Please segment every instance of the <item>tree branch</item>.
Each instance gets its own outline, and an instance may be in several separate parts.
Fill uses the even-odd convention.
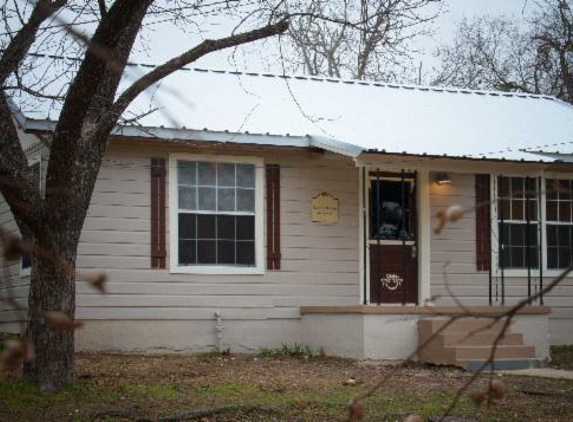
[[[192,49],[178,56],[159,66],[136,81],[119,96],[112,108],[112,113],[118,118],[125,110],[130,103],[141,93],[150,86],[183,67],[212,52],[248,43],[266,38],[283,33],[289,28],[289,22],[286,18],[275,24],[270,24],[261,28],[216,40],[206,40]]]
[[[20,142],[18,134],[13,122],[13,116],[4,92],[0,90],[0,152],[0,191],[8,203],[15,217],[21,232],[25,239],[29,237],[32,229],[38,226],[38,216],[41,212],[41,198],[40,194],[32,182],[32,177],[28,169],[28,163]]]
[[[43,0],[39,0],[35,5],[28,22],[21,28],[8,45],[0,59],[0,85],[4,85],[6,80],[12,72],[16,69],[26,56],[35,39],[38,30],[41,24],[50,16],[64,6],[68,2],[65,0],[57,0],[53,1]]]

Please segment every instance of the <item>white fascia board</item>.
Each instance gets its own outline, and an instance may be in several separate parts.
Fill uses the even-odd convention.
[[[573,163],[573,154],[563,153],[555,153],[540,151],[523,151],[525,152],[547,158],[550,158],[559,161],[569,163]]]
[[[24,114],[20,109],[12,100],[10,97],[7,97],[7,101],[8,105],[19,128],[24,129],[26,124],[26,118]]]
[[[153,138],[169,140],[181,140],[230,143],[235,143],[265,145],[282,146],[305,147],[311,146],[309,137],[305,136],[300,136],[261,134],[240,133],[186,129],[179,129],[155,127],[118,126],[112,131],[112,135],[119,136],[134,137]],[[30,130],[53,131],[56,125],[56,121],[27,120],[25,129]]]
[[[310,146],[324,149],[338,154],[355,158],[359,156],[363,152],[363,148],[353,144],[327,137],[319,135],[309,135],[310,141]]]

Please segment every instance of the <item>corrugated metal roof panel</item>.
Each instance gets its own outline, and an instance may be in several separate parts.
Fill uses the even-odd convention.
[[[141,118],[139,123],[146,127],[240,133],[254,133],[302,137],[310,135],[316,144],[328,147],[331,139],[333,149],[350,151],[349,156],[359,150],[405,151],[409,154],[421,154],[533,160],[541,158],[525,151],[546,151],[558,149],[566,154],[573,153],[573,107],[551,97],[499,92],[478,91],[342,80],[326,78],[218,71],[194,68],[179,71],[165,79],[152,96],[143,94],[129,108],[126,117],[148,112],[151,106],[159,110]],[[36,111],[25,115],[40,120],[54,116],[36,105]]]

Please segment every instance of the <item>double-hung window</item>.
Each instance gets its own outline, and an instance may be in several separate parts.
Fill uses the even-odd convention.
[[[188,155],[174,154],[171,160],[170,171],[171,243],[171,271],[178,272],[220,273],[254,273],[262,271],[262,162],[256,158],[230,157],[196,157]]]
[[[554,270],[563,269],[571,265],[573,252],[573,214],[573,180],[546,179],[546,227],[547,249],[547,269]]]
[[[526,177],[506,177],[498,176],[497,181],[497,232],[499,251],[498,267],[505,269],[522,269],[531,268],[535,269],[539,267],[538,241],[539,237],[538,202],[537,179]]]
[[[573,263],[573,180],[556,177],[512,177],[498,176],[495,180],[494,235],[493,239],[494,253],[498,257],[497,270],[517,270],[514,275],[519,276],[525,274],[521,270],[539,270],[541,265],[543,271],[549,272],[563,270]]]

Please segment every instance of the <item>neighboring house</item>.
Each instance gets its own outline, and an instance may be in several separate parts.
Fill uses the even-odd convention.
[[[328,353],[361,358],[395,359],[407,357],[427,330],[417,319],[431,320],[434,313],[460,313],[459,302],[484,316],[535,293],[572,262],[573,246],[573,107],[554,98],[536,95],[399,85],[325,78],[186,69],[168,78],[151,100],[143,95],[129,110],[133,115],[146,112],[150,101],[160,110],[140,118],[140,126],[118,127],[112,137],[95,189],[80,243],[77,264],[81,270],[105,270],[109,278],[107,295],[100,295],[84,283],[77,282],[77,317],[87,322],[77,337],[77,349],[125,351],[206,351],[215,348],[249,351],[295,343],[325,347]],[[547,356],[547,336],[553,344],[573,344],[573,278],[568,277],[556,289],[531,303],[514,324],[540,359]],[[15,111],[32,164],[39,161],[42,175],[49,152],[39,137],[49,137],[57,118],[37,109],[32,113]],[[461,219],[435,234],[436,214],[455,204],[468,210]],[[19,264],[9,266],[16,295],[26,304],[27,269]],[[0,329],[15,329],[14,313],[1,305]],[[4,201],[0,205],[0,224],[17,230]]]

